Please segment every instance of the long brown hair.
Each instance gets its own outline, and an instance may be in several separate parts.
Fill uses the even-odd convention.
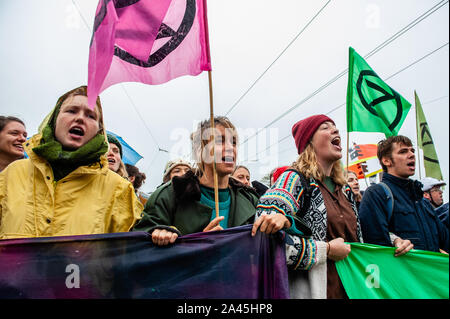
[[[303,152],[299,156],[297,160],[292,164],[292,168],[296,169],[298,171],[308,178],[313,178],[320,181],[324,180],[325,176],[317,160],[317,158],[311,143],[309,143]],[[344,176],[342,164],[340,160],[336,160],[333,165],[330,176],[337,185],[343,186],[347,184],[346,180]]]

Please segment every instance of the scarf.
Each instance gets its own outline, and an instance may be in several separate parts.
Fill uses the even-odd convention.
[[[51,166],[54,174],[55,181],[62,179],[77,168],[86,165],[99,161],[101,156],[107,152],[109,146],[105,139],[105,136],[102,130],[88,142],[86,144],[75,150],[67,150],[63,148],[62,144],[55,139],[54,132],[56,124],[56,119],[60,109],[61,103],[58,103],[42,130],[42,137],[39,146],[33,148],[33,151],[39,156],[47,160]]]

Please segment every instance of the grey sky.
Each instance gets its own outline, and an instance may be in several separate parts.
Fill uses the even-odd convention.
[[[248,137],[306,98],[348,67],[348,47],[352,46],[360,55],[364,56],[441,1],[418,0],[376,1],[331,1],[317,17],[256,84],[228,114],[232,122]],[[2,77],[0,101],[3,114],[15,115],[24,119],[30,135],[35,133],[44,116],[52,109],[58,97],[76,86],[87,83],[87,69],[90,37],[97,0],[17,0],[0,2],[0,38],[3,44],[0,54]],[[215,115],[224,115],[299,32],[324,5],[327,1],[209,0],[208,5]],[[208,75],[204,73],[196,77],[185,76],[162,85],[152,86],[136,83],[126,83],[108,88],[101,95],[107,129],[121,136],[144,157],[137,166],[147,174],[147,180],[143,187],[143,191],[151,191],[161,183],[163,170],[167,160],[189,153],[188,135],[199,120],[209,118]],[[443,45],[439,50],[389,79],[387,83],[414,105],[414,90],[418,92],[435,144],[445,181],[449,183],[449,64],[449,30],[449,4],[448,3],[366,60],[381,78],[387,78]],[[320,113],[327,113],[345,102],[347,86],[346,74],[259,134],[240,147],[239,161],[251,168],[252,179],[258,179],[275,167],[288,164],[295,160],[297,154],[290,132],[292,125],[303,117]],[[400,132],[416,141],[414,107],[410,112]],[[346,144],[345,106],[329,114],[335,121]],[[375,143],[384,135],[367,133],[350,133],[350,140],[359,143]],[[448,202],[448,186],[444,195]],[[158,148],[167,150],[173,153],[161,152]],[[270,144],[275,144],[268,150],[264,151]]]

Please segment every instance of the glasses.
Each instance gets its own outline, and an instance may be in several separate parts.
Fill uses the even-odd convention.
[[[436,192],[443,193],[443,190],[439,187],[434,188],[430,189],[430,192]]]

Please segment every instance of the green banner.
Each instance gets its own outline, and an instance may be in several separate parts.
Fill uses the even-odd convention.
[[[411,106],[412,105],[399,94],[385,83],[371,68],[367,63],[351,46],[349,49],[349,72],[347,94],[347,131],[350,132],[356,131],[361,132],[380,132],[384,133],[386,137],[397,135],[404,121]]]
[[[420,101],[416,92],[415,92],[415,101],[416,113],[417,127],[418,131],[417,133],[418,145],[423,151],[424,166],[425,168],[426,176],[435,178],[439,180],[443,180],[443,178],[434,144],[429,127],[426,120]]]
[[[336,263],[337,270],[346,292],[350,299],[449,299],[449,256],[445,254],[414,249],[403,255],[394,258],[395,248],[369,244],[351,243],[351,253],[344,259]]]

